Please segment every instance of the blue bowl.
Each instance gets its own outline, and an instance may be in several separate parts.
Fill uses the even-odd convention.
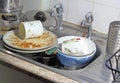
[[[94,42],[90,40],[86,39],[82,38],[84,37],[72,36],[66,36],[62,37],[58,39],[57,52],[57,57],[61,63],[65,66],[75,68],[79,68],[83,67],[90,62],[93,58],[96,52],[96,46]],[[82,41],[83,46],[80,46],[81,49],[83,49],[87,50],[87,54],[86,52],[83,56],[83,54],[79,54],[77,55],[73,53],[69,53],[69,54],[62,51],[62,46],[60,44],[64,41],[71,39],[73,39],[74,38],[80,38],[81,43]],[[85,45],[83,44],[84,43],[85,43]]]
[[[57,57],[61,63],[62,64],[65,66],[75,68],[81,68],[85,66],[87,64],[93,59],[94,55],[96,52],[95,50],[92,54],[88,55],[80,56],[71,56],[63,53],[59,50],[57,50]]]

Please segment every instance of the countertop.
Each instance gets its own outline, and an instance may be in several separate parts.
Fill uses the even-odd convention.
[[[53,82],[62,83],[77,83],[77,81],[70,79],[64,76],[51,71],[36,65],[26,61],[19,58],[17,58],[8,54],[4,53],[5,52],[0,52],[0,60],[6,63],[11,64],[11,65],[26,71],[41,77],[45,79],[49,80]]]
[[[63,72],[60,70],[55,70],[55,72],[51,70],[53,68],[48,69],[42,66],[37,65],[30,62],[26,60],[19,58],[15,56],[10,55],[9,53],[5,53],[4,50],[0,49],[1,50],[0,53],[0,60],[6,63],[21,69],[28,72],[36,75],[45,79],[49,80],[53,82],[60,83],[81,83],[79,82],[89,83],[89,81],[93,83],[109,83],[111,80],[111,76],[112,78],[110,70],[107,68],[106,67],[104,63],[105,63],[105,60],[109,58],[109,55],[105,52],[106,48],[106,35],[102,34],[103,33],[99,33],[95,31],[93,33],[93,40],[99,47],[101,51],[101,55],[93,62],[86,67],[80,70],[67,71],[63,71]],[[74,76],[70,75],[70,73],[79,72],[80,74],[80,76],[75,76],[79,78],[77,78],[73,77]],[[85,76],[89,76],[90,77],[85,77]],[[95,35],[96,33],[97,35],[97,36]],[[65,75],[62,74],[65,73]],[[68,75],[67,73],[69,73],[69,75]],[[74,78],[72,80],[72,77]]]

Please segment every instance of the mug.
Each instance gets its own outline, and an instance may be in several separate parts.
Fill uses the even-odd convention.
[[[42,23],[40,22],[42,21],[28,21],[26,22],[22,22],[19,24],[18,33],[19,31],[19,36],[21,39],[25,39],[37,37],[42,35],[43,33],[43,29],[44,31]]]

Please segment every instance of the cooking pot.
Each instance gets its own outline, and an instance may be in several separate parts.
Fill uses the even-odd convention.
[[[0,11],[1,13],[10,12],[21,10],[22,6],[21,5],[21,1],[19,0],[0,0]]]
[[[57,57],[60,62],[65,66],[75,68],[79,68],[83,67],[90,62],[93,58],[96,52],[96,46],[94,42],[84,37],[72,36],[65,36],[63,37],[62,37],[58,39],[57,52]],[[78,48],[85,50],[85,53],[83,54],[71,53],[67,54],[69,53],[64,53],[62,49],[61,51],[61,45],[59,45],[65,41],[67,41],[75,38],[79,38],[81,40],[78,42],[82,42],[83,45],[79,45],[81,46]],[[73,48],[75,46],[73,43]]]

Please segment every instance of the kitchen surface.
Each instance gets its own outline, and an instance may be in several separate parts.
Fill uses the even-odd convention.
[[[71,0],[42,0],[38,1],[36,0],[33,2],[31,1],[29,5],[27,2],[28,1],[18,0],[5,3],[10,0],[1,0],[0,5],[0,26],[1,30],[0,34],[0,63],[1,68],[0,73],[5,74],[2,76],[7,78],[12,75],[14,77],[17,73],[19,77],[16,77],[14,81],[12,77],[9,79],[11,83],[15,83],[19,80],[26,78],[23,82],[46,83],[48,82],[53,83],[105,83],[111,83],[113,80],[116,81],[116,77],[113,77],[115,72],[118,74],[119,71],[117,71],[114,68],[112,73],[111,71],[114,66],[119,69],[119,65],[116,64],[119,59],[119,53],[114,54],[119,48],[119,19],[119,13],[120,9],[118,4],[120,1],[110,1],[104,0],[106,1],[88,0],[77,0],[75,3]],[[27,43],[27,41],[31,42],[35,42],[35,44]],[[82,53],[83,49],[85,49],[86,54]],[[20,44],[21,47],[18,46],[19,42],[21,42],[24,44]],[[87,44],[86,41],[92,42]],[[111,59],[115,57],[115,60],[111,60]],[[32,4],[35,4],[33,8]],[[73,4],[77,5],[73,7]],[[2,78],[3,82],[8,82],[3,80]],[[78,49],[80,52],[77,53]],[[42,44],[38,46],[37,44]],[[118,59],[116,60],[116,55]],[[36,44],[36,40],[38,43]],[[42,41],[41,36],[43,39]],[[80,41],[85,40],[82,42]],[[38,47],[43,46],[44,47]],[[106,51],[107,48],[107,53]],[[118,81],[119,83],[119,78]]]
[[[1,60],[11,64],[18,67],[18,68],[20,67],[21,68],[22,66],[22,69],[32,73],[34,74],[34,73],[38,75],[40,74],[34,72],[38,72],[42,70],[37,70],[35,69],[34,71],[34,67],[30,68],[27,67],[30,65],[30,63],[35,64],[35,66],[37,66],[43,68],[43,72],[41,73],[45,73],[46,70],[50,70],[51,71],[59,74],[69,78],[75,80],[79,82],[92,83],[99,83],[103,82],[104,83],[108,83],[110,82],[112,77],[111,72],[105,65],[105,63],[106,59],[110,56],[108,55],[107,55],[105,51],[106,43],[106,35],[96,32],[96,35],[94,32],[93,36],[93,40],[98,46],[97,50],[98,50],[94,59],[91,63],[87,65],[83,68],[77,69],[78,70],[74,69],[71,69],[65,68],[61,66],[59,66],[56,64],[48,65],[48,61],[45,58],[48,58],[48,56],[45,57],[43,53],[44,58],[42,58],[41,57],[39,53],[33,54],[15,53],[17,52],[9,51],[8,49],[4,48],[5,47],[1,45],[1,50],[3,53],[1,55]],[[79,36],[80,34],[81,36],[80,32],[80,30],[78,34],[78,31],[79,29],[74,27],[75,28],[73,31],[72,28],[73,29],[71,26],[71,29],[68,28],[69,26],[67,25],[63,28],[68,31],[71,30],[72,30],[72,32],[72,34]],[[23,65],[21,61],[19,61],[16,63],[9,58],[6,57],[16,58],[26,61],[27,61],[28,64],[25,65],[29,65],[27,66]],[[59,77],[55,79],[55,77],[50,77],[49,75],[49,78],[47,73],[47,79],[52,79],[53,81],[57,79],[58,82],[60,82]],[[55,59],[53,59],[53,62],[57,60]],[[42,62],[44,60],[47,62]],[[6,55],[5,57],[4,54]],[[5,54],[10,54],[8,55]],[[55,56],[50,56],[53,57]],[[44,70],[45,67],[45,72]],[[65,35],[67,35],[66,33]],[[68,35],[70,35],[69,33]],[[52,73],[51,74],[52,76]]]

